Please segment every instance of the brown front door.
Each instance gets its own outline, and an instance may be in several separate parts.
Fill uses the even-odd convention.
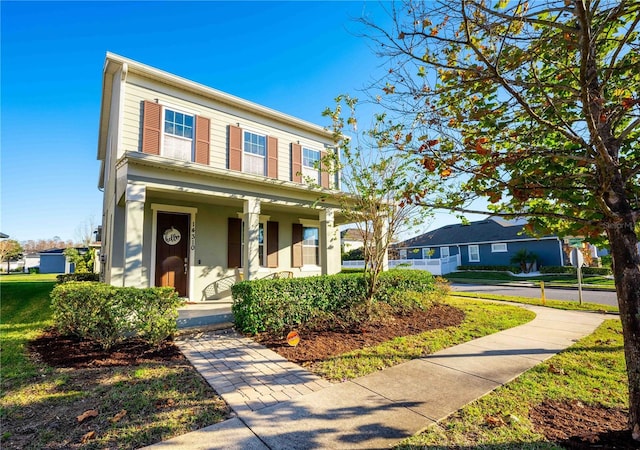
[[[189,214],[167,213],[158,212],[157,217],[156,260],[156,267],[155,282],[156,286],[173,286],[181,297],[188,297],[187,285],[189,265],[188,255],[189,245]]]

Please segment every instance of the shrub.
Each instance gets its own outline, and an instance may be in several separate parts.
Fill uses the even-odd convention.
[[[364,254],[364,248],[360,247],[362,248],[356,248],[344,253],[342,253],[342,260],[345,261],[352,261],[363,260],[365,259]]]
[[[366,281],[364,273],[355,273],[290,279],[243,281],[232,286],[232,293],[234,301],[232,309],[234,314],[236,327],[241,331],[252,334],[266,331],[278,334],[292,328],[304,326],[308,328],[325,327],[330,323],[337,327],[348,327],[352,324],[361,322],[368,319],[364,305],[366,297]],[[393,303],[398,301],[396,293],[404,291],[426,292],[434,289],[433,277],[428,272],[411,270],[392,270],[381,274],[379,289],[376,298],[377,302],[385,302],[393,307]]]
[[[99,274],[93,273],[88,273],[79,273],[61,274],[56,276],[57,282],[60,284],[70,282],[95,282],[99,281]]]
[[[94,340],[107,349],[125,338],[136,336],[153,345],[158,345],[176,331],[177,308],[182,302],[173,288],[150,288],[144,289],[116,287],[100,283],[72,281],[57,285],[51,293],[52,309],[56,326],[61,333],[74,334],[82,338]]]
[[[39,274],[40,272],[40,271],[39,267],[32,267],[28,269],[29,274]]]
[[[547,266],[541,268],[540,271],[543,274],[571,274],[576,275],[576,268],[572,266]],[[611,269],[606,267],[596,268],[598,267],[583,267],[581,272],[585,275],[611,275],[612,273]]]
[[[582,269],[582,273],[586,275],[611,275],[612,273],[612,269],[608,267],[583,267]]]
[[[493,265],[462,265],[457,267],[457,270],[462,271],[509,271],[513,273],[521,273],[521,268],[518,266]]]

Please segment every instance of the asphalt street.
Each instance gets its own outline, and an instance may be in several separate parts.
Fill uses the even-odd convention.
[[[454,291],[467,292],[478,292],[501,295],[518,296],[534,298],[540,298],[541,293],[539,287],[525,287],[513,286],[491,285],[459,284],[452,284],[451,286]],[[618,306],[616,293],[612,291],[595,291],[583,290],[583,301],[586,302]],[[578,302],[578,289],[570,289],[548,288],[545,288],[545,295],[546,299]]]

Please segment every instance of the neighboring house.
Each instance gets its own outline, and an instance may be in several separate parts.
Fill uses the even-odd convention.
[[[39,252],[40,264],[40,273],[69,273],[70,269],[65,256],[63,253],[65,249],[52,249],[43,251]]]
[[[75,268],[74,264],[67,260],[66,256],[64,254],[65,249],[56,248],[56,249],[45,250],[39,253],[40,265],[39,273],[75,273]],[[79,254],[86,254],[89,248],[83,247],[77,247]]]
[[[490,218],[485,220],[473,222],[466,225],[460,224],[448,225],[405,241],[396,245],[400,259],[424,259],[439,258],[458,255],[460,265],[492,266],[497,265],[512,265],[510,259],[522,248],[537,255],[537,266],[559,266],[564,264],[563,241],[556,236],[546,236],[535,238],[528,236],[523,229],[525,224],[521,221],[511,222],[496,218]]]
[[[331,193],[338,187],[339,179],[319,170],[317,164],[333,144],[332,133],[321,127],[108,52],[104,66],[98,154],[101,165],[98,187],[104,190],[101,261],[104,281],[114,285],[143,287],[154,286],[171,286],[191,301],[208,300],[211,286],[231,280],[260,278],[281,271],[291,271],[295,277],[340,272],[340,245],[338,231],[338,203],[332,202]]]
[[[28,253],[24,255],[24,271],[27,272],[32,268],[39,268],[40,264],[40,254],[36,252],[32,252],[34,253]]]
[[[364,244],[365,231],[361,230],[357,228],[347,228],[349,229],[342,230],[340,234],[341,236],[341,241],[342,253],[346,253],[350,251],[358,248],[362,248]],[[371,236],[368,240],[371,241]]]

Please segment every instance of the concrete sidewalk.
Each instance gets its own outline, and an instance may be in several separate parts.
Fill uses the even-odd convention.
[[[178,343],[193,365],[222,396],[236,414],[232,419],[155,445],[149,448],[186,449],[287,449],[387,448],[446,417],[468,403],[484,395],[589,334],[604,320],[605,316],[592,313],[557,310],[533,306],[522,306],[535,312],[538,316],[527,324],[481,338],[344,383],[332,384],[285,360],[275,353],[232,331],[204,333],[182,338]]]

